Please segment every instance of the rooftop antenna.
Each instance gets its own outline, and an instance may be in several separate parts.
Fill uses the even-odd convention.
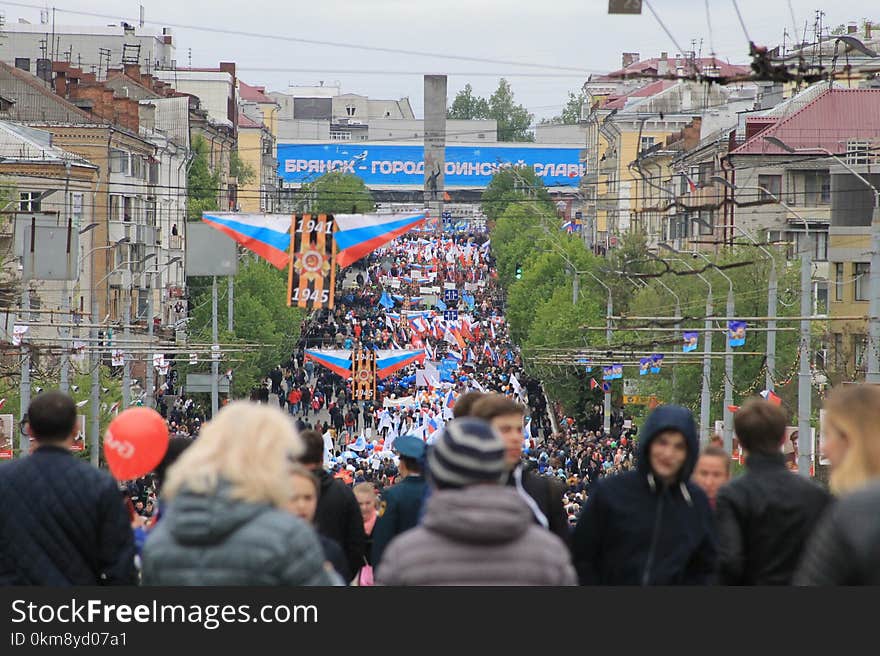
[[[139,27],[143,28],[145,24],[145,9],[143,5],[139,5]]]

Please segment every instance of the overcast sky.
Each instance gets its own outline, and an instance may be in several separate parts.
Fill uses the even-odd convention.
[[[422,79],[417,75],[399,73],[449,73],[449,99],[468,82],[482,95],[490,95],[502,75],[510,80],[517,99],[539,118],[558,113],[568,90],[579,88],[588,73],[618,69],[623,51],[639,52],[645,58],[678,50],[645,6],[642,16],[607,16],[608,0],[557,0],[547,3],[530,0],[287,0],[214,1],[208,4],[165,0],[144,0],[148,29],[170,24],[197,25],[324,41],[575,68],[578,72],[520,67],[510,63],[491,63],[323,46],[245,36],[218,35],[194,29],[174,28],[178,65],[186,67],[191,47],[193,66],[215,66],[220,60],[237,62],[241,78],[252,84],[264,84],[271,90],[283,90],[290,84],[340,83],[344,90],[379,98],[409,97],[418,116],[422,113]],[[713,47],[719,56],[735,63],[747,63],[747,43],[730,0],[710,0],[712,35],[708,29],[704,2],[697,0],[652,0],[652,5],[679,44],[688,51],[694,38],[706,57]],[[866,17],[873,3],[860,0],[738,0],[750,35],[757,44],[780,44],[784,28],[792,32],[791,4],[801,36],[807,21],[811,32],[816,6],[824,2],[825,23],[832,26]],[[57,24],[110,23],[114,20],[63,13],[61,9],[92,12],[137,22],[138,2],[100,0],[60,0],[56,17]],[[39,23],[39,10],[11,6],[0,0],[0,9],[11,24],[20,16]],[[872,18],[880,21],[880,6]],[[530,73],[532,77],[517,77],[515,73]],[[355,71],[383,71],[376,75]],[[270,73],[266,68],[287,69]]]

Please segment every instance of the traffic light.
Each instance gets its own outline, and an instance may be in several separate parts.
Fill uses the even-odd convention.
[[[515,273],[515,279],[519,280],[522,278],[523,272],[522,265],[518,263],[516,264]]]

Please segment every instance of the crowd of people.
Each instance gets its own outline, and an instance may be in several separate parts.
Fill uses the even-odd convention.
[[[207,422],[192,402],[179,397],[163,412],[173,435],[163,461],[145,478],[120,483],[68,452],[77,431],[76,404],[61,392],[44,392],[33,399],[28,415],[34,454],[0,467],[0,584],[39,585],[143,584],[148,585],[706,585],[875,584],[880,582],[880,388],[850,385],[833,391],[825,404],[825,454],[832,466],[831,490],[788,471],[782,449],[788,417],[780,406],[759,398],[744,403],[734,416],[734,428],[746,456],[744,473],[730,479],[731,456],[716,444],[700,445],[693,416],[687,408],[660,405],[638,428],[627,416],[613,414],[607,434],[599,416],[582,426],[559,415],[523,368],[521,356],[509,337],[490,249],[482,235],[419,235],[397,240],[356,265],[333,310],[316,311],[303,325],[298,349],[256,388],[251,401],[232,402]],[[322,364],[318,352],[370,348],[425,351],[426,358],[379,378],[374,399],[358,400],[348,378]],[[460,292],[458,319],[443,314],[445,302],[422,309],[422,288],[449,282]]]

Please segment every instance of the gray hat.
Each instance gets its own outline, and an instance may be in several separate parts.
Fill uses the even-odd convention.
[[[438,488],[455,488],[484,483],[500,483],[506,472],[504,456],[504,445],[501,438],[486,421],[472,417],[463,417],[447,423],[439,436],[428,451],[428,468],[431,479]]]

